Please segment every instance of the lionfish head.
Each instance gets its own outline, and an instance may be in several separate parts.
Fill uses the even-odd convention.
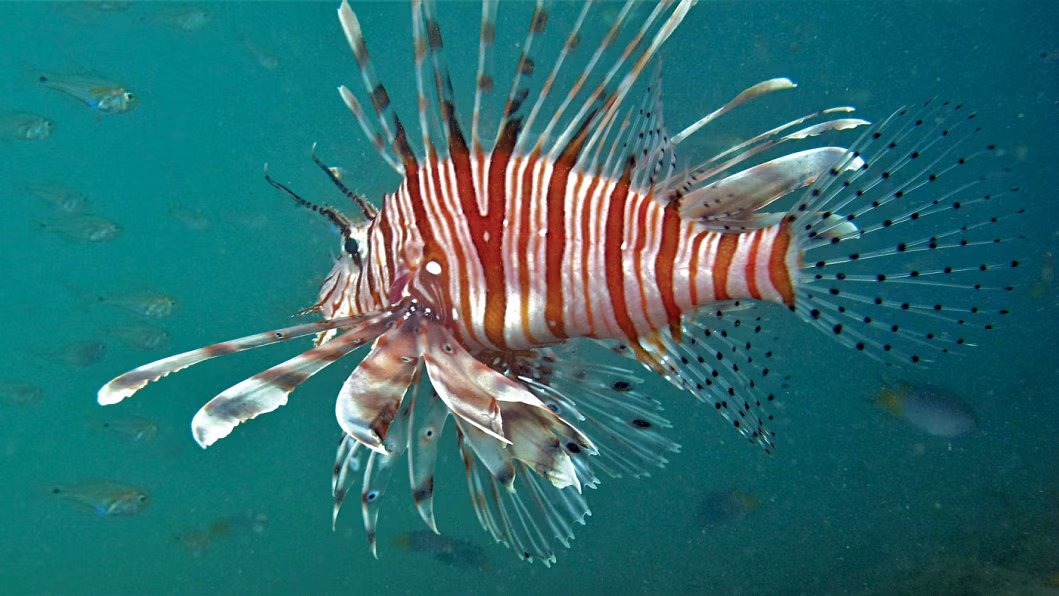
[[[355,316],[376,311],[384,306],[366,292],[362,294],[358,291],[361,271],[365,264],[365,254],[370,229],[378,213],[374,206],[369,203],[364,196],[349,189],[344,180],[343,170],[328,166],[317,157],[315,143],[312,148],[312,160],[330,179],[333,183],[358,209],[357,217],[350,217],[330,205],[320,205],[304,198],[285,185],[276,181],[269,175],[267,163],[265,167],[265,179],[270,185],[284,193],[297,204],[323,216],[340,232],[339,254],[329,274],[322,285],[317,302],[311,307],[303,310],[300,314],[319,312],[327,318]]]

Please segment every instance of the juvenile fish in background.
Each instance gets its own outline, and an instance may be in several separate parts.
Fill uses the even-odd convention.
[[[139,416],[128,416],[124,417],[102,420],[97,424],[100,429],[133,443],[147,443],[152,442],[157,438],[159,431],[159,425],[152,420]]]
[[[0,141],[6,142],[27,141],[37,141],[49,138],[54,131],[56,126],[53,121],[43,116],[27,112],[12,111],[8,112],[0,112]]]
[[[1046,251],[1042,256],[1039,279],[1030,287],[1029,293],[1032,298],[1039,299],[1043,299],[1053,294],[1055,277],[1054,262],[1054,256],[1052,252]]]
[[[52,495],[93,511],[100,517],[126,517],[141,513],[150,505],[150,497],[144,490],[131,485],[110,481],[90,481],[79,483],[53,486],[49,491]]]
[[[136,292],[121,293],[97,296],[89,301],[113,306],[136,315],[148,318],[159,319],[168,317],[172,315],[177,306],[176,300],[168,295],[153,291],[140,291]]]
[[[410,552],[428,554],[437,560],[458,568],[481,570],[488,567],[489,561],[487,554],[483,548],[467,541],[437,534],[428,530],[417,530],[396,535],[393,539],[393,544]]]
[[[263,48],[249,38],[243,37],[243,45],[253,58],[254,58],[258,65],[267,70],[275,70],[279,65],[279,61],[278,57]]]
[[[188,207],[180,205],[174,205],[169,210],[169,214],[177,221],[190,230],[197,231],[202,231],[208,229],[211,223],[209,218],[203,210],[196,208]]]
[[[61,92],[83,103],[89,107],[100,112],[111,113],[123,113],[131,110],[138,106],[139,100],[137,96],[123,86],[111,80],[94,75],[67,75],[46,73],[39,76],[39,80],[44,86]]]
[[[170,342],[169,333],[164,329],[147,323],[137,323],[108,327],[103,331],[107,336],[117,339],[130,348],[146,351],[162,349],[168,347]]]
[[[20,187],[29,194],[52,206],[56,210],[68,214],[84,212],[87,208],[87,199],[83,194],[62,184],[30,182],[24,184]]]
[[[268,516],[262,513],[255,513],[249,513],[226,516],[215,519],[206,529],[196,528],[184,531],[176,535],[177,541],[194,556],[200,556],[218,540],[260,534],[266,531],[268,524]]]
[[[111,242],[120,236],[122,231],[120,225],[104,217],[85,213],[78,213],[38,221],[38,227],[43,230],[56,235],[70,242],[85,243],[96,243]]]
[[[52,348],[36,351],[37,355],[65,365],[80,368],[88,367],[100,361],[106,353],[106,346],[103,342],[91,339],[71,341]]]
[[[761,501],[757,496],[739,489],[731,489],[729,490],[707,492],[700,500],[696,520],[703,529],[712,529],[732,522],[741,520],[754,511],[760,508]]]
[[[38,386],[28,383],[18,382],[0,381],[0,403],[16,406],[26,406],[35,404],[41,401],[44,395],[43,389]]]
[[[953,438],[968,434],[977,429],[977,421],[974,413],[966,403],[956,395],[941,388],[925,385],[906,383],[898,383],[884,388],[871,400],[890,414],[901,419],[922,431],[935,436]]]
[[[195,6],[166,6],[158,12],[155,18],[158,23],[171,29],[184,32],[195,32],[203,29],[211,23],[213,14],[203,8]]]

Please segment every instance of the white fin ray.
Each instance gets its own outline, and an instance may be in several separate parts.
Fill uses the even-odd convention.
[[[457,419],[461,447],[475,510],[483,527],[498,541],[509,547],[521,558],[528,561],[539,560],[549,567],[555,560],[555,553],[548,539],[555,538],[568,547],[573,523],[584,523],[584,518],[589,512],[583,496],[572,486],[558,488],[552,483],[539,480],[527,466],[518,461],[509,460],[512,465],[496,468],[501,474],[489,473],[489,461],[503,460],[502,448],[495,440]],[[482,469],[487,472],[483,481]],[[527,407],[517,403],[516,407]]]
[[[570,87],[565,98],[553,113],[552,117],[541,133],[540,137],[547,140],[552,138],[553,130],[559,126],[566,111],[579,95],[606,51],[617,37],[631,9],[635,4],[634,0],[627,0],[615,18],[610,28],[574,83]],[[572,136],[572,127],[578,122],[578,118],[574,117],[568,126],[558,139],[547,144],[544,152],[554,161],[565,147]],[[594,94],[590,98],[586,98],[586,103],[596,103],[600,98]],[[573,30],[571,36],[578,35],[577,30]]]
[[[679,445],[667,437],[664,431],[672,426],[661,414],[661,405],[636,389],[641,382],[634,372],[618,367],[600,365],[581,359],[570,349],[559,349],[542,351],[539,360],[525,363],[519,370],[519,379],[539,396],[548,408],[567,419],[576,420],[597,450],[599,455],[590,459],[592,466],[615,478],[626,475],[633,477],[650,476],[650,468],[661,468],[667,463],[666,452],[679,452]],[[582,479],[582,483],[594,484],[593,479]]]
[[[726,150],[697,166],[693,171],[678,182],[674,181],[677,186],[671,186],[671,195],[675,198],[708,184],[711,180],[726,175],[737,166],[786,142],[803,139],[830,131],[843,131],[870,124],[866,120],[842,118],[812,125],[778,138],[768,133],[758,136],[759,140],[755,142],[747,141]],[[855,160],[843,166],[849,168],[856,168]],[[727,161],[719,162],[722,157],[728,157]],[[786,125],[776,128],[784,129]]]
[[[582,8],[563,46],[530,111],[523,126],[526,131],[532,131],[534,122],[550,95],[557,77],[564,63],[577,47],[581,28],[593,5],[593,0],[584,0]],[[516,146],[516,151],[521,154],[528,154],[534,151],[543,152],[548,140],[546,132],[537,136],[533,150],[529,149],[528,144],[533,135],[527,134],[521,136]]]
[[[678,197],[684,193],[707,184],[713,179],[724,174],[736,166],[787,141],[800,140],[830,131],[841,131],[870,124],[867,121],[855,118],[837,118],[820,123],[810,125],[780,137],[782,133],[815,119],[836,114],[843,114],[853,112],[854,108],[845,106],[825,109],[810,113],[765,131],[730,147],[692,167],[687,171],[670,177],[663,185]]]
[[[723,222],[728,218],[739,220],[796,190],[803,188],[811,184],[841,158],[848,150],[840,147],[820,147],[785,155],[743,170],[684,194],[679,203],[681,217]]]
[[[678,0],[674,9],[662,22],[646,47],[627,69],[614,91],[608,94],[604,91],[612,78],[624,68],[626,60],[631,57],[647,37],[654,22],[673,2],[660,2],[645,21],[641,28],[605,76],[591,96],[605,98],[600,111],[593,114],[589,121],[596,130],[589,135],[585,146],[590,148],[607,137],[601,135],[603,126],[616,116],[626,96],[662,44],[673,32],[686,15],[693,2],[689,0]],[[573,132],[573,126],[584,118],[591,105],[586,103],[579,111],[563,136]]]
[[[744,90],[721,107],[708,114],[672,137],[672,144],[677,145],[709,123],[726,113],[752,100],[775,91],[797,88],[797,85],[787,78],[775,78],[760,82]]]

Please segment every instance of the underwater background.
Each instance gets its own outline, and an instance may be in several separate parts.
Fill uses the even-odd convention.
[[[800,85],[699,135],[697,150],[709,156],[744,135],[823,106],[854,104],[860,116],[878,120],[902,104],[936,96],[973,106],[991,139],[1004,150],[1019,192],[1008,204],[1028,210],[1019,230],[1027,239],[1002,250],[1022,262],[1008,317],[973,350],[922,369],[887,368],[851,352],[790,316],[778,324],[784,373],[791,375],[777,414],[778,447],[772,457],[745,443],[708,409],[649,373],[645,392],[661,399],[682,451],[648,479],[608,479],[588,496],[593,514],[552,568],[520,562],[478,527],[450,426],[442,442],[435,501],[439,527],[453,542],[427,541],[400,471],[379,521],[379,561],[368,552],[355,502],[331,529],[330,472],[339,431],[334,421],[333,396],[359,358],[337,364],[300,388],[281,411],[254,421],[204,452],[188,431],[193,412],[220,390],[303,349],[306,342],[247,353],[197,367],[108,409],[96,405],[96,389],[118,373],[166,354],[289,324],[291,314],[311,304],[338,244],[337,234],[264,183],[262,165],[309,199],[346,206],[308,157],[314,141],[323,160],[346,169],[346,183],[376,202],[399,182],[366,141],[334,88],[360,82],[335,14],[336,3],[0,3],[0,125],[11,127],[12,114],[37,114],[55,123],[44,139],[0,141],[0,264],[3,272],[0,392],[0,593],[463,593],[470,589],[491,593],[1012,594],[1059,592],[1058,301],[1052,256],[1059,248],[1055,166],[1059,97],[1059,5],[1042,2],[701,2],[662,49],[666,119],[675,129],[694,121],[755,81],[787,75]],[[354,4],[381,76],[408,122],[414,103],[409,15],[404,3]],[[973,417],[975,430],[955,437],[935,436],[873,402],[884,386],[943,387]],[[476,2],[440,3],[441,21],[461,97],[470,97],[479,22]],[[135,93],[139,104],[125,113],[104,113],[40,83],[42,72],[102,76]],[[500,52],[521,41],[531,4],[501,5],[498,27]],[[117,237],[92,242],[88,212],[120,227]],[[162,319],[136,313],[158,303],[176,306]],[[569,24],[574,9],[558,4],[555,18]],[[512,68],[498,56],[498,77]]]

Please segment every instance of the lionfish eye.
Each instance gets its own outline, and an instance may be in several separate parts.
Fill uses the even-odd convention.
[[[347,237],[344,242],[344,250],[350,255],[355,257],[359,256],[359,247],[358,243],[355,239],[351,237]]]

